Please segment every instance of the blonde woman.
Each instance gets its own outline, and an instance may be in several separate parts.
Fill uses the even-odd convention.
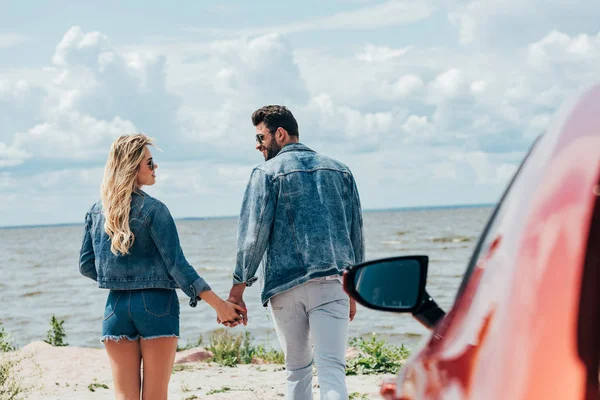
[[[179,302],[174,289],[179,288],[190,298],[190,306],[195,307],[200,298],[214,308],[220,321],[238,321],[243,308],[223,300],[215,294],[187,261],[181,248],[175,224],[168,209],[163,203],[143,192],[141,187],[155,184],[158,165],[154,162],[149,148],[154,142],[144,134],[123,135],[113,143],[106,164],[101,190],[101,202],[94,204],[85,217],[85,229],[80,256],[80,273],[98,282],[98,287],[109,289],[102,326],[102,338],[110,360],[117,399],[139,399],[141,391],[143,399],[167,399],[168,387],[179,336]],[[143,362],[143,380],[140,370]]]

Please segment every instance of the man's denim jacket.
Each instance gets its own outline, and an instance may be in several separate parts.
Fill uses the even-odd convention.
[[[204,281],[187,261],[181,248],[175,223],[167,207],[160,201],[141,191],[132,195],[129,224],[135,238],[134,242],[127,255],[114,255],[111,251],[111,241],[104,229],[105,220],[101,202],[94,204],[85,216],[85,227],[79,265],[81,274],[96,281],[100,288],[127,290],[150,288],[181,289],[190,299],[190,306],[195,307],[198,300],[197,295],[204,291],[210,290],[210,286]]]
[[[301,143],[287,144],[276,156],[253,170],[243,198],[238,230],[237,257],[233,283],[246,283],[248,287],[258,280],[255,276],[259,265],[263,260],[263,287],[260,297],[264,306],[272,296],[316,278],[341,274],[346,267],[364,261],[364,244],[362,214],[359,196],[353,176],[348,167],[337,161],[318,154]]]

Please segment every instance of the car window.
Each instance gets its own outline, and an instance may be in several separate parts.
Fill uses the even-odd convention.
[[[464,275],[460,286],[456,296],[455,301],[460,297],[466,286],[476,266],[481,254],[484,254],[490,246],[492,241],[496,236],[496,231],[498,227],[498,215],[501,213],[504,201],[511,189],[515,181],[532,152],[542,136],[540,136],[535,140],[521,164],[509,183],[488,221],[475,248]]]

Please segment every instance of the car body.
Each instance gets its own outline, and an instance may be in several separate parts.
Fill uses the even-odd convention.
[[[357,292],[357,271],[373,267],[379,260],[351,267],[344,275],[344,285],[349,294],[368,307],[412,313],[432,330],[422,347],[414,352],[401,371],[395,385],[383,385],[381,394],[387,399],[484,399],[488,400],[563,399],[599,399],[600,314],[600,84],[585,91],[560,109],[546,133],[537,139],[506,190],[478,241],[452,308],[445,315],[423,289],[419,289],[417,304],[386,303],[377,305]],[[433,319],[424,318],[418,307],[425,304],[438,313]],[[425,286],[414,273],[414,286]]]

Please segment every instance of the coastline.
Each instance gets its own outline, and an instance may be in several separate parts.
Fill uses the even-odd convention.
[[[34,399],[114,399],[114,390],[108,357],[105,350],[72,346],[56,347],[44,342],[33,342],[13,352],[0,353],[0,361],[13,360],[19,361],[14,370],[16,379],[25,390],[23,398]],[[282,399],[285,394],[285,370],[281,364],[247,364],[227,367],[211,362],[190,360],[202,360],[206,351],[202,348],[193,348],[177,353],[174,368],[169,387],[169,399],[193,400],[202,398],[219,399]],[[369,399],[378,398],[380,382],[385,378],[395,376],[390,374],[346,376],[349,393],[356,399]],[[315,399],[319,398],[318,382],[316,376],[312,379]],[[353,356],[350,348],[347,357]]]

